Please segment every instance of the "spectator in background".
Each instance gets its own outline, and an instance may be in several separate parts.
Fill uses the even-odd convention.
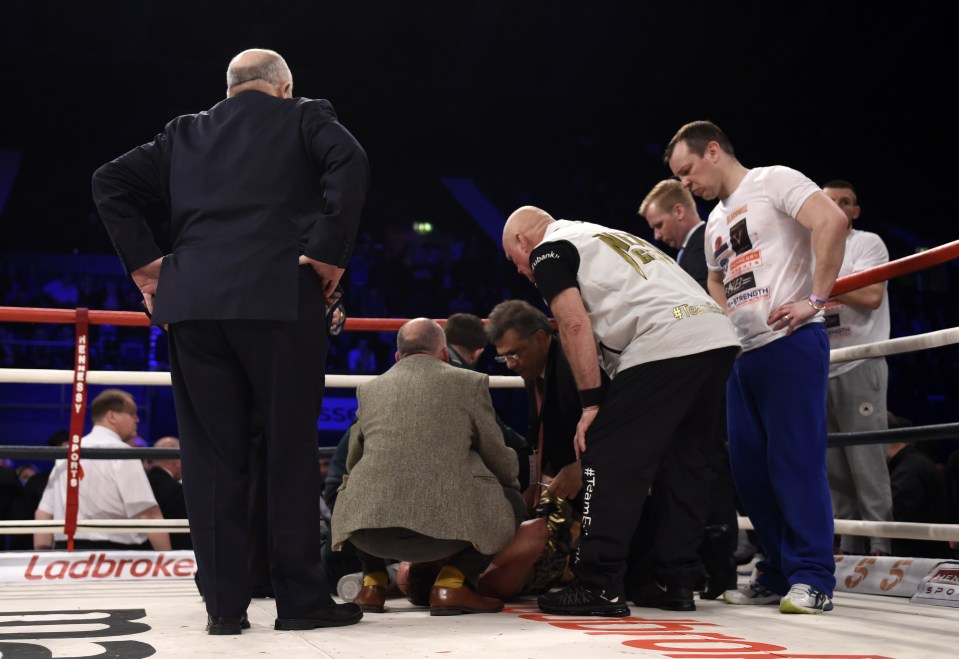
[[[182,476],[181,462],[179,458],[166,458],[152,461],[152,466],[147,473],[148,479],[164,519],[187,519],[187,513],[181,480]],[[192,549],[192,542],[189,533],[171,533],[171,545],[173,549]],[[155,441],[154,448],[180,448],[179,440],[175,437],[165,437]]]
[[[948,522],[954,524],[959,523],[959,449],[956,449],[951,452],[946,461],[943,473],[945,478],[947,493],[947,506]],[[954,551],[954,558],[959,558],[959,552],[955,551],[959,549],[959,541],[950,541],[949,544]]]
[[[78,519],[164,519],[139,460],[119,459],[110,460],[81,458]],[[82,448],[130,448],[124,441],[136,436],[138,419],[136,403],[130,394],[118,389],[107,389],[94,398],[90,405],[90,413],[94,428],[80,440]],[[145,534],[85,532],[76,534],[74,548],[79,549],[129,549],[146,547],[147,538],[155,550],[167,550],[171,549],[169,533],[163,532]],[[51,474],[35,516],[37,520],[65,519],[67,491],[67,460],[58,460]],[[35,533],[33,546],[37,549],[62,548],[66,546],[66,535],[46,533]]]
[[[8,460],[0,460],[0,520],[27,520],[32,518],[32,511],[29,506],[29,502],[20,479]],[[14,550],[30,550],[29,536],[14,534],[8,535],[0,535],[0,552],[7,549]]]
[[[15,469],[17,477],[24,486],[29,479],[30,479],[38,473],[38,470],[36,466],[32,464],[24,464],[19,466]]]
[[[839,519],[878,521],[891,521],[893,517],[893,502],[886,462],[886,446],[878,443],[859,445],[832,447],[827,450],[827,469],[834,515]],[[886,408],[888,372],[886,360],[882,357],[830,364],[826,413],[829,432],[855,432],[887,430]],[[890,335],[890,314],[885,282],[878,282],[830,299],[823,314],[832,349],[888,340]],[[853,229],[861,211],[855,190],[851,184],[842,180],[831,180],[822,189],[841,209],[848,221],[840,277],[889,262],[888,250],[877,234]],[[842,535],[839,550],[846,555],[890,555],[891,547],[889,538]]]
[[[369,346],[367,338],[360,338],[354,348],[349,351],[348,356],[348,367],[351,374],[375,374],[377,370],[376,356],[373,350]]]
[[[947,501],[947,489],[945,477],[932,460],[910,443],[891,443],[887,450],[889,479],[891,484],[894,520],[898,522],[915,522],[929,524],[941,524],[948,522]],[[949,544],[943,541],[900,539],[893,538],[891,542],[891,551],[894,556],[916,557],[947,558],[951,556]]]
[[[51,280],[45,284],[42,290],[51,305],[57,307],[76,307],[79,301],[79,291],[74,279],[73,275],[65,274]]]
[[[24,482],[24,488],[32,518],[41,500],[50,475],[50,471],[39,471]],[[54,447],[64,447],[68,445],[69,441],[69,434],[67,430],[62,429],[54,432],[47,440],[47,446]]]

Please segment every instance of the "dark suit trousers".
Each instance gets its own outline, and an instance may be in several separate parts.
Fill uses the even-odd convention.
[[[254,408],[262,409],[267,440],[267,502],[269,522],[271,574],[279,618],[298,617],[333,605],[320,557],[319,497],[320,493],[316,425],[322,402],[327,344],[324,301],[319,278],[305,265],[299,275],[299,321],[236,320],[179,322],[172,325],[170,347],[174,397],[181,440],[183,483],[202,589],[208,613],[215,616],[239,616],[251,602],[248,566],[248,506],[251,415]]]

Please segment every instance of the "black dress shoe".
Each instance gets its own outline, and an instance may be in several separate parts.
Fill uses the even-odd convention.
[[[691,588],[668,585],[663,585],[653,580],[645,583],[633,597],[634,604],[643,607],[649,607],[675,611],[695,611],[696,609]]]
[[[249,629],[250,625],[246,612],[241,616],[214,616],[208,615],[208,620],[206,628],[207,633],[211,635],[239,635],[242,629]]]
[[[362,619],[363,613],[359,605],[351,603],[335,604],[328,608],[323,608],[302,617],[282,618],[277,618],[275,622],[275,630],[308,630],[318,628],[344,626],[357,623]]]

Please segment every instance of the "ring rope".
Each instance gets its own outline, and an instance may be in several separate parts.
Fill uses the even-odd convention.
[[[835,533],[864,536],[919,540],[948,541],[959,541],[959,524],[930,524],[906,522],[888,522],[834,519]],[[138,519],[122,520],[77,520],[77,532],[144,533],[154,532],[159,530],[174,533],[189,533],[188,520],[178,519],[142,520]],[[65,520],[0,520],[0,534],[22,535],[40,532],[62,532]],[[754,528],[748,517],[738,516],[739,529],[753,530]]]
[[[87,371],[86,382],[90,384],[169,386],[172,384],[170,371],[114,371]],[[5,368],[0,370],[0,383],[65,384],[73,383],[73,371],[64,369],[41,369]],[[326,388],[354,388],[375,378],[375,375],[345,375],[327,374],[325,378]],[[502,376],[490,375],[489,379],[491,388],[523,388],[524,384],[519,376]]]
[[[951,345],[959,343],[959,326],[911,336],[830,350],[830,364],[905,353]],[[142,372],[138,371],[87,371],[86,381],[90,384],[171,386],[169,371]],[[63,369],[0,368],[0,383],[68,384],[73,382],[75,371]],[[351,375],[329,374],[326,378],[326,387],[331,388],[352,388],[374,379],[376,375]],[[524,388],[523,380],[517,376],[494,376],[490,376],[490,386],[496,388]]]
[[[959,240],[849,275],[838,278],[830,296],[835,296],[895,277],[903,275],[959,258]],[[0,322],[59,323],[76,323],[77,313],[72,309],[54,309],[0,306]],[[90,310],[88,321],[92,324],[105,324],[121,326],[149,326],[150,322],[143,312]],[[395,331],[409,319],[387,319],[347,318],[344,328],[353,331]],[[436,319],[440,324],[444,324],[446,319]]]
[[[950,541],[959,541],[959,524],[941,524],[906,522],[894,522],[834,519],[835,533],[872,537],[919,540]],[[738,516],[739,529],[746,530],[756,530],[748,517]]]
[[[915,272],[932,266],[941,264],[959,257],[959,240],[952,242],[855,273],[837,279],[830,296],[834,297],[876,283]]]
[[[830,363],[848,362],[860,359],[884,356],[935,348],[959,343],[959,327],[920,334],[842,348],[838,348],[830,351]]]

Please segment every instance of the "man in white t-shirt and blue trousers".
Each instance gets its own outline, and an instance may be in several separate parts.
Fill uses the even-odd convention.
[[[727,417],[731,467],[739,496],[763,544],[764,556],[757,566],[757,577],[745,588],[724,593],[725,601],[735,604],[779,604],[782,613],[818,613],[831,610],[834,585],[833,518],[826,472],[827,429],[825,407],[830,347],[821,315],[838,274],[844,253],[845,216],[815,183],[795,170],[780,166],[747,169],[736,159],[731,142],[715,123],[699,121],[684,125],[670,141],[664,159],[672,171],[697,197],[718,201],[707,222],[705,247],[711,296],[726,309],[745,350],[734,365],[727,387]]]
[[[884,443],[832,447],[827,452],[827,469],[835,517],[839,519],[893,521],[893,504]],[[827,406],[827,419],[829,432],[854,432],[886,430],[888,426],[886,408],[888,373],[885,358],[876,358],[830,364]],[[831,299],[824,313],[831,348],[840,348],[888,340],[890,333],[890,314],[885,282],[878,282]],[[853,229],[853,223],[861,213],[855,190],[847,181],[833,180],[823,185],[823,190],[840,208],[849,220],[845,251],[840,277],[888,263],[888,250],[880,237],[874,233]],[[853,555],[891,555],[891,546],[889,538],[870,538],[868,546],[863,536],[842,535],[840,552]]]

